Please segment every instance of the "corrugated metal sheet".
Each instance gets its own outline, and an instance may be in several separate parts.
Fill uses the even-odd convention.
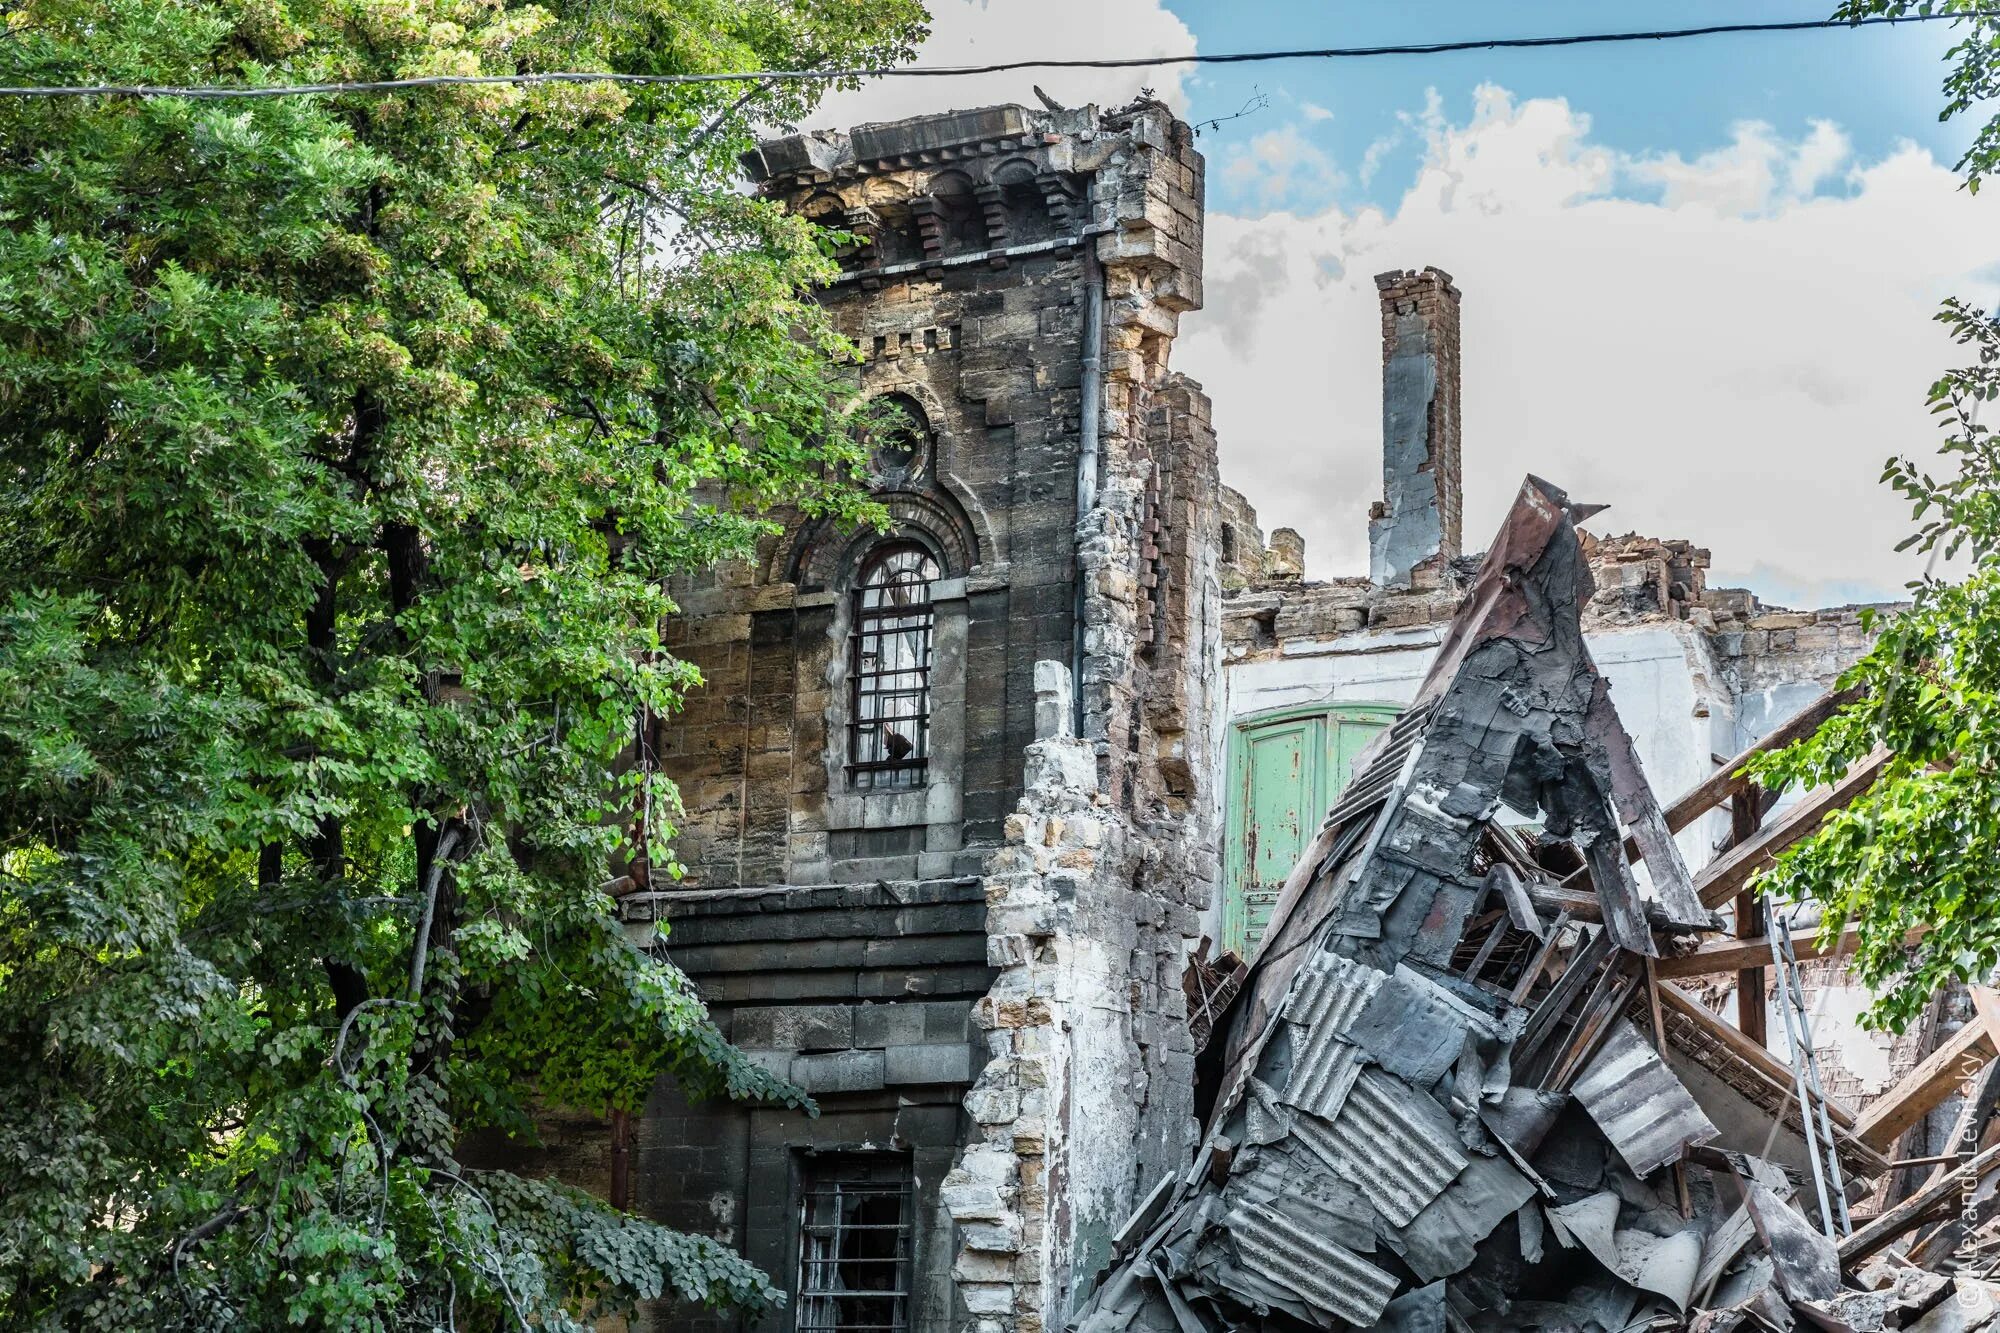
[[[1283,1012],[1286,1019],[1309,1027],[1317,1033],[1324,1029],[1334,1034],[1345,1032],[1387,978],[1385,974],[1345,956],[1322,951],[1299,973]]]
[[[1361,1190],[1382,1217],[1395,1226],[1407,1225],[1457,1177],[1469,1161],[1449,1119],[1433,1099],[1374,1069],[1363,1069],[1351,1089],[1339,1116],[1331,1124],[1306,1115],[1297,1117],[1292,1131],[1300,1141]]]
[[[1323,826],[1336,826],[1384,798],[1400,773],[1411,750],[1417,746],[1436,711],[1437,701],[1433,699],[1407,710],[1357,758],[1355,777],[1328,813]]]
[[[1251,1205],[1232,1209],[1224,1222],[1234,1238],[1244,1266],[1261,1277],[1297,1294],[1301,1299],[1354,1325],[1371,1326],[1395,1293],[1398,1280],[1357,1255],[1305,1227],[1297,1226],[1269,1207]]]
[[[1322,952],[1301,970],[1285,1006],[1284,1018],[1300,1027],[1294,1046],[1292,1072],[1283,1101],[1330,1121],[1339,1113],[1366,1057],[1342,1036],[1386,982],[1387,975],[1342,955]]]
[[[1679,1158],[1687,1145],[1705,1142],[1719,1133],[1681,1082],[1629,1020],[1618,1020],[1571,1089],[1632,1171],[1642,1177]]]
[[[1291,1079],[1282,1101],[1330,1122],[1338,1115],[1365,1062],[1365,1057],[1360,1048],[1335,1036],[1332,1024],[1315,1025],[1307,1036],[1296,1045]]]

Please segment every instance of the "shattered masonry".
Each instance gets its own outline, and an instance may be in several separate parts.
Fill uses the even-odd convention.
[[[1974,1329],[1992,1319],[2000,1286],[1908,1268],[1859,1270],[1879,1246],[1943,1210],[1956,1185],[1948,1171],[1850,1234],[1843,1182],[1882,1174],[1881,1134],[1834,1112],[1814,1086],[1760,1116],[1731,1083],[1778,1080],[1739,1047],[1718,1047],[1667,1023],[1661,959],[1693,953],[1731,887],[1715,869],[1690,877],[1669,834],[1671,816],[1655,804],[1582,636],[1581,615],[1594,590],[1568,498],[1531,476],[1481,566],[1410,711],[1376,741],[1291,875],[1232,1009],[1212,1027],[1206,1136],[1190,1168],[1165,1180],[1121,1232],[1119,1260],[1076,1321],[1080,1333],[1200,1333],[1253,1326],[1445,1330],[1826,1329]],[[1797,1125],[1799,1145],[1831,1129],[1832,1152],[1805,1151],[1814,1195],[1770,1153]],[[1674,1070],[1677,1057],[1715,1076],[1698,1097]],[[1915,1106],[1934,1091],[1917,1078],[1887,1102]],[[1984,1130],[1975,1096],[1960,1125]],[[1647,884],[1636,883],[1627,855],[1644,861]]]

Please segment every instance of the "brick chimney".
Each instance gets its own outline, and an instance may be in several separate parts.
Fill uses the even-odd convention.
[[[1433,588],[1439,586],[1444,566],[1461,553],[1462,476],[1460,442],[1460,294],[1448,273],[1430,266],[1420,271],[1393,271],[1375,276],[1381,307],[1383,342],[1383,498],[1371,508],[1369,528],[1371,582],[1383,588]]]

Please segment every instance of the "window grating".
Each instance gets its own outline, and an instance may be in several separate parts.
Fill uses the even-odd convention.
[[[862,567],[856,590],[849,767],[851,785],[857,788],[917,787],[923,782],[927,765],[931,703],[930,679],[935,618],[930,589],[940,572],[936,558],[921,546],[902,542],[877,549]]]
[[[906,1333],[910,1327],[912,1180],[908,1158],[883,1154],[809,1158],[804,1173],[796,1333]]]

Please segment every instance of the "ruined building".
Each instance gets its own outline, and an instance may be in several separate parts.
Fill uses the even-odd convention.
[[[748,562],[680,589],[670,644],[707,682],[651,739],[686,808],[674,849],[686,873],[639,886],[621,901],[634,934],[665,942],[736,1046],[813,1093],[820,1114],[685,1100],[667,1083],[632,1124],[556,1126],[556,1165],[643,1213],[739,1245],[791,1298],[756,1330],[1030,1333],[1064,1328],[1133,1239],[1120,1231],[1159,1184],[1185,1174],[1205,1134],[1196,1051],[1228,1009],[1287,878],[1354,776],[1355,759],[1418,700],[1478,565],[1461,538],[1460,291],[1436,269],[1382,275],[1384,493],[1370,521],[1370,574],[1308,583],[1296,534],[1263,535],[1246,500],[1222,485],[1206,396],[1169,364],[1180,317],[1202,305],[1202,163],[1188,128],[1155,102],[1113,110],[995,107],[768,141],[747,164],[764,195],[857,237],[822,301],[858,351],[856,397],[892,399],[907,424],[874,442],[875,489],[894,521],[885,533],[792,520]],[[1580,625],[1654,791],[1670,796],[1711,777],[1719,760],[1777,729],[1867,645],[1851,611],[1798,616],[1705,584],[1706,553],[1686,542],[1575,534],[1595,582]],[[1676,826],[1681,861],[1698,873],[1733,826],[1727,810]],[[738,1322],[663,1309],[644,1327],[707,1330]],[[1883,1050],[1879,1092],[1929,1048]],[[1766,801],[1744,818],[1783,820]]]
[[[1073,1280],[1109,1258],[1109,1235],[1151,1181],[1187,1156],[1193,1061],[1180,990],[1182,962],[1215,880],[1215,805],[1206,799],[1220,635],[1215,449],[1205,397],[1167,364],[1181,314],[1200,306],[1202,165],[1188,128],[1155,103],[1114,111],[1033,112],[1006,106],[765,143],[749,167],[766,194],[861,237],[823,302],[861,354],[856,393],[894,399],[912,427],[876,445],[877,492],[894,519],[887,534],[794,522],[748,566],[681,593],[671,644],[708,682],[657,740],[686,808],[676,846],[686,877],[625,900],[631,920],[666,919],[672,957],[697,983],[731,1040],[814,1094],[820,1115],[680,1102],[669,1087],[630,1132],[630,1201],[673,1224],[730,1238],[795,1295],[773,1328],[955,1330],[974,1317],[1059,1325]]]

